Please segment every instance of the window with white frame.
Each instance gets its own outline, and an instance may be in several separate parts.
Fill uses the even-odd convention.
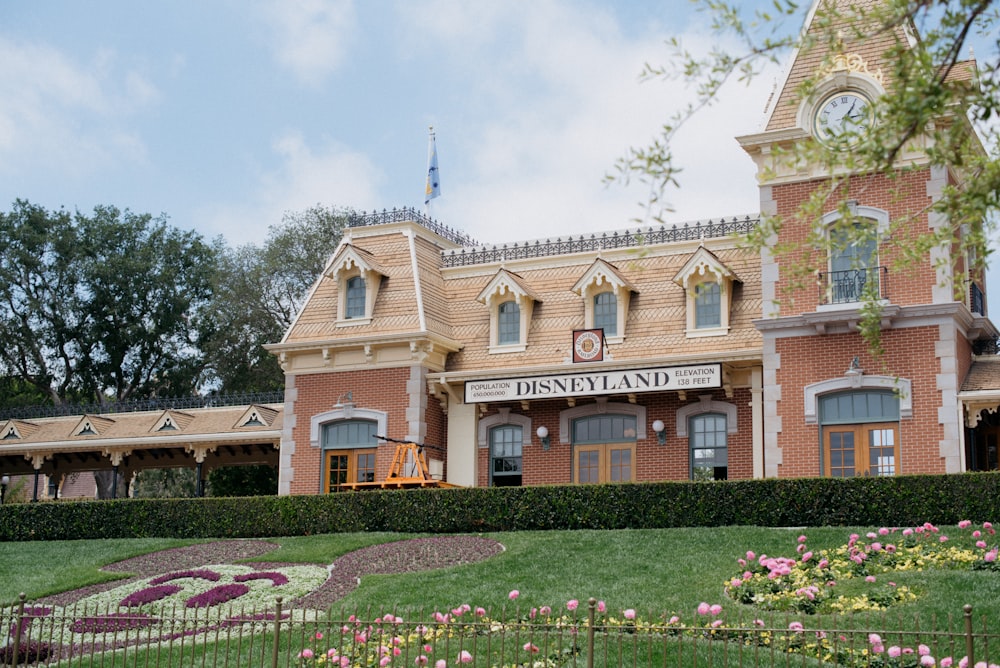
[[[706,413],[690,417],[689,438],[691,457],[691,479],[696,480],[724,480],[728,478],[728,465],[727,418],[726,414]]]
[[[492,486],[520,486],[522,482],[522,461],[523,431],[522,426],[514,424],[506,424],[490,429],[490,473]]]
[[[534,307],[541,300],[520,276],[505,269],[500,269],[477,297],[478,301],[489,308],[490,330],[489,353],[521,352],[526,349],[529,328]]]
[[[378,291],[385,273],[377,263],[371,253],[347,243],[338,252],[325,274],[337,282],[338,303],[336,323],[338,327],[363,325],[371,322]]]
[[[625,337],[629,304],[632,293],[636,292],[635,288],[615,266],[602,259],[596,259],[574,286],[572,290],[583,297],[585,306],[584,325],[586,329],[602,328],[604,332],[605,342],[610,344],[621,343]]]
[[[701,245],[692,255],[681,270],[674,276],[674,281],[684,289],[686,306],[686,329],[688,337],[713,336],[724,335],[729,332],[734,285],[739,281],[738,277],[712,252]]]

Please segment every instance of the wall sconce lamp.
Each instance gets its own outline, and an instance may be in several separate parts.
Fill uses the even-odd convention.
[[[352,391],[339,395],[336,403],[332,408],[343,408],[344,404],[343,400],[346,400],[346,403],[353,403]]]
[[[665,445],[666,441],[665,425],[662,420],[656,419],[652,424],[652,429],[656,434],[658,441],[658,445]]]
[[[0,479],[0,504],[4,503],[7,490],[10,483],[10,475],[3,475]]]
[[[544,450],[550,450],[550,444],[549,431],[544,425],[537,427],[536,434],[539,439]]]

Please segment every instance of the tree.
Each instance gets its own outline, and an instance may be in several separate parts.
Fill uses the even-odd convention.
[[[263,246],[246,245],[223,252],[215,279],[214,298],[202,331],[203,345],[214,377],[221,393],[278,390],[284,387],[284,375],[276,358],[263,348],[263,344],[277,342],[291,325],[309,290],[321,273],[340,240],[350,212],[317,204],[301,212],[286,212],[280,226],[272,226]]]
[[[223,467],[214,469],[210,472],[208,480],[209,491],[212,496],[223,497],[276,495],[278,486],[278,473],[276,469],[267,465],[260,464]]]
[[[60,210],[52,212],[18,199],[9,213],[0,213],[0,302],[0,341],[0,375],[24,385],[24,390],[47,397],[55,405],[79,399],[101,403],[157,396],[181,396],[195,393],[202,379],[203,364],[196,336],[199,313],[209,300],[217,251],[197,234],[170,227],[164,219],[107,206],[96,207],[92,216]],[[111,494],[111,472],[95,472],[101,499]]]
[[[838,0],[819,5],[809,33],[797,32],[809,9],[789,0],[777,0],[752,14],[738,4],[721,0],[695,0],[710,17],[714,36],[738,47],[691,51],[676,38],[668,40],[672,53],[667,66],[646,66],[645,78],[681,80],[696,87],[696,100],[674,114],[648,146],[630,149],[616,165],[615,179],[637,178],[651,187],[646,215],[658,221],[668,209],[667,190],[677,186],[680,168],[671,151],[671,143],[690,118],[717,100],[723,87],[732,80],[750,81],[765,65],[786,57],[794,48],[798,54],[814,49],[829,55],[844,51],[844,44],[857,46],[877,37],[893,36],[892,44],[880,59],[888,66],[886,92],[873,106],[871,131],[860,127],[842,134],[838,142],[799,141],[780,157],[786,164],[822,165],[829,178],[804,207],[790,216],[768,215],[750,241],[782,256],[787,267],[797,253],[799,275],[804,277],[814,270],[804,249],[773,244],[787,219],[816,219],[820,213],[837,207],[844,215],[844,235],[809,238],[810,244],[828,251],[832,243],[857,243],[845,192],[852,174],[893,174],[905,168],[904,151],[918,141],[932,167],[950,166],[961,171],[961,187],[949,187],[929,209],[948,223],[910,240],[899,249],[903,264],[919,261],[937,247],[953,248],[946,261],[974,258],[973,272],[982,273],[988,253],[986,242],[1000,203],[1000,37],[997,3],[992,0],[885,0],[873,3]],[[861,327],[872,348],[878,351],[878,310],[872,295]],[[979,40],[979,66],[973,77],[965,76],[962,58],[972,40]],[[821,74],[801,82],[796,92],[799,101],[815,92]],[[956,291],[964,290],[964,283],[955,282]],[[920,35],[915,43],[909,35]]]
[[[58,405],[72,398],[102,402],[142,397],[187,395],[197,391],[202,364],[192,323],[209,299],[216,249],[204,243],[199,235],[169,227],[164,219],[110,207],[96,207],[93,216],[54,212],[18,199],[11,212],[0,214],[0,292],[4,308],[0,310],[0,372],[29,385]]]

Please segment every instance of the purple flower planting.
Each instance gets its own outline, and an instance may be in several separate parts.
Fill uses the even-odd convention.
[[[158,585],[139,590],[129,595],[120,602],[119,607],[138,607],[164,599],[182,590],[182,587],[175,585]]]
[[[110,613],[110,614],[85,617],[74,621],[70,628],[73,633],[106,634],[148,627],[155,621],[151,616],[143,613]]]
[[[244,595],[250,591],[249,585],[241,584],[228,584],[215,587],[201,594],[191,597],[185,602],[185,606],[189,608],[202,607],[210,607],[222,604]]]
[[[267,579],[272,580],[272,586],[276,587],[287,584],[289,580],[286,576],[278,572],[270,571],[264,572],[253,572],[235,576],[233,579],[236,582],[245,582],[254,580]]]
[[[150,585],[157,585],[166,583],[176,579],[187,578],[195,578],[202,579],[214,582],[218,581],[221,577],[219,573],[205,569],[200,569],[196,570],[188,570],[169,573],[150,580]]]

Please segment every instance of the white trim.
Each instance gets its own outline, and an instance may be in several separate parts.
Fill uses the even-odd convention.
[[[559,415],[559,430],[560,442],[566,444],[571,443],[571,431],[570,426],[573,420],[585,417],[608,414],[631,415],[636,418],[636,440],[645,440],[647,437],[646,433],[647,411],[646,406],[628,403],[608,402],[606,398],[598,398],[595,403],[578,406],[561,411]]]
[[[321,447],[320,438],[321,429],[324,425],[343,420],[363,419],[376,421],[378,434],[384,435],[387,429],[388,412],[356,408],[351,404],[347,404],[342,407],[311,416],[310,421],[310,446],[317,448]]]
[[[477,443],[479,448],[489,448],[489,431],[495,427],[510,424],[522,427],[522,446],[532,443],[532,422],[530,417],[520,414],[510,414],[510,407],[503,407],[495,414],[483,418],[479,421],[477,429]],[[528,437],[526,441],[524,437],[526,433]]]
[[[737,408],[735,404],[713,400],[711,395],[699,395],[699,403],[689,404],[680,408],[676,412],[676,429],[678,438],[688,438],[688,421],[692,416],[710,413],[720,413],[726,415],[727,423],[727,434],[733,434],[738,433]]]
[[[896,392],[899,398],[900,419],[908,419],[913,417],[912,400],[912,383],[910,379],[885,376],[857,374],[825,380],[805,386],[804,391],[804,416],[806,424],[818,424],[818,399],[823,395],[838,391],[889,390]]]
[[[416,254],[414,229],[410,229],[404,230],[403,234],[408,238],[411,261],[411,271],[412,271],[420,331],[424,333],[427,329],[421,286],[419,266]]]

